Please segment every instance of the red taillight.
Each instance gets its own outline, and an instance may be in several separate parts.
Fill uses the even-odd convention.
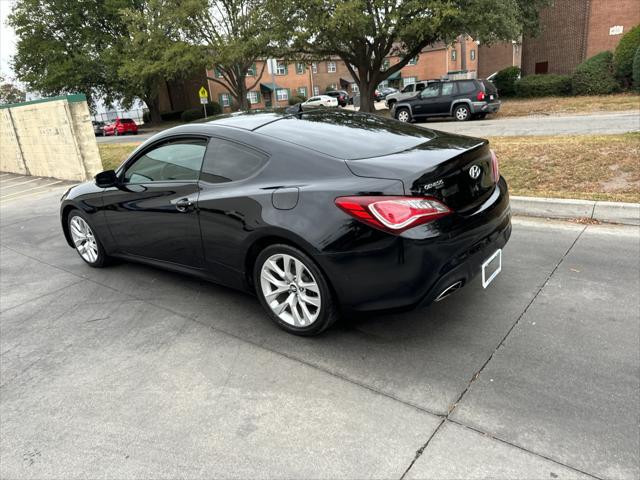
[[[433,221],[452,212],[448,207],[436,199],[427,197],[383,196],[352,196],[350,197],[340,197],[335,200],[336,205],[350,215],[374,227],[395,233],[399,233],[415,226]]]
[[[496,155],[494,151],[490,149],[491,155],[492,175],[494,182],[494,183],[498,183],[499,179],[500,179],[499,166],[498,160]]]
[[[480,91],[477,95],[477,100],[479,101],[483,101],[485,98],[485,93],[482,91]]]

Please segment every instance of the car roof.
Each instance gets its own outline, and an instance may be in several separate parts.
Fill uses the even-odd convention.
[[[345,160],[355,160],[383,156],[411,149],[428,142],[438,135],[435,131],[402,123],[395,120],[374,115],[344,110],[333,111],[319,109],[289,113],[282,111],[239,113],[225,115],[212,120],[196,122],[166,130],[158,135],[167,136],[175,133],[204,134],[223,128],[240,129],[311,150],[332,157]],[[336,138],[341,138],[337,143]]]

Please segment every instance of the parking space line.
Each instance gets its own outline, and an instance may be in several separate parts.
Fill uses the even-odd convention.
[[[12,188],[17,186],[35,182],[41,180],[41,178],[37,177],[39,178],[36,178],[22,182],[17,183],[13,183],[10,185],[6,186],[6,188]]]
[[[0,185],[11,182],[18,179],[23,178],[25,178],[25,176],[16,176],[18,177],[14,177],[0,181]]]
[[[16,192],[2,196],[0,196],[0,200],[9,198],[10,197],[15,197],[16,195],[20,195],[30,191],[36,190],[54,185],[61,183],[62,183],[62,180],[60,180],[43,185],[18,192]]]
[[[5,177],[11,175],[8,173],[3,173],[5,174],[0,174],[0,178]]]

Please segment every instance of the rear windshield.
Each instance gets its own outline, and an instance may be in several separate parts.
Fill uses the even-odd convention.
[[[409,125],[393,120],[372,115],[344,112],[322,113],[318,112],[290,116],[258,128],[257,132],[311,149],[338,158],[353,160],[387,155],[414,148],[436,137],[432,131]]]
[[[134,123],[132,119],[124,118],[126,119],[120,119],[120,122],[123,123]]]
[[[490,82],[490,81],[482,79],[481,81],[485,89],[485,92],[490,93],[496,93],[497,91],[496,87]]]

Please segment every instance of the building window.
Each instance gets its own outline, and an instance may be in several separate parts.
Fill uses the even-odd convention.
[[[416,65],[418,62],[419,56],[415,56],[409,60],[408,65]]]
[[[279,101],[284,101],[288,100],[289,97],[289,93],[287,89],[276,89],[276,99]]]
[[[306,98],[307,96],[307,88],[305,87],[298,87],[297,91],[299,96],[302,97]]]
[[[296,63],[296,73],[299,74],[303,74],[305,70],[305,67],[304,63]]]
[[[246,76],[256,76],[256,64],[254,63],[247,71]]]
[[[215,67],[215,74],[216,78],[223,78],[223,74],[219,67]]]
[[[354,83],[352,84],[351,85],[351,89],[353,93],[359,93],[359,88],[358,84]]]
[[[313,73],[317,73],[317,63],[313,63],[311,64],[312,72]]]
[[[334,62],[327,62],[327,69],[328,73],[335,73],[337,69],[336,67],[336,63]]]
[[[451,52],[451,59],[452,61],[456,61],[457,57],[457,51],[454,49],[452,49]]]
[[[314,96],[318,96],[320,94],[320,90],[318,86],[314,86],[313,89],[313,94]]]
[[[250,104],[256,104],[260,102],[259,92],[255,91],[249,91],[251,92],[247,92],[247,100],[248,100]]]
[[[470,52],[470,58],[472,61],[476,59],[476,53],[475,49],[471,49]]]
[[[403,87],[408,85],[416,83],[417,78],[415,77],[406,77],[402,79],[403,85]]]
[[[286,75],[288,69],[286,64],[282,63],[278,63],[276,69],[276,75]]]
[[[381,67],[381,71],[387,70],[389,68],[390,64],[389,59],[387,59],[385,58],[382,62]]]
[[[224,94],[220,94],[220,105],[223,107],[227,107],[231,106],[231,95],[227,93],[222,93]],[[252,92],[255,93],[257,92]]]

